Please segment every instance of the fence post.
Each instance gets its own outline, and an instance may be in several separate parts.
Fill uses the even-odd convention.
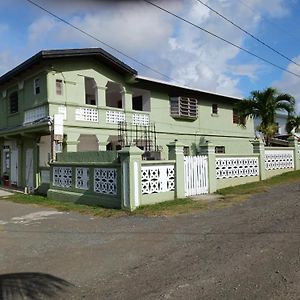
[[[216,161],[215,148],[214,144],[208,141],[199,144],[199,154],[202,155],[206,155],[208,160],[208,193],[212,193],[216,192],[217,188],[216,169]]]
[[[141,163],[143,151],[135,146],[125,146],[122,150],[118,151],[119,155],[120,155],[122,175],[122,180],[121,203],[121,207],[128,210],[132,211],[137,208],[140,204],[141,196]]]
[[[266,173],[265,154],[265,147],[263,142],[261,138],[253,140],[251,142],[253,146],[253,153],[259,155],[259,168],[260,180],[263,180],[267,178]]]
[[[299,145],[298,147],[298,138],[294,136],[292,136],[292,137],[288,139],[289,145],[289,146],[294,148],[294,169],[296,170],[300,169],[300,163],[298,149]]]
[[[178,198],[185,198],[185,188],[184,179],[185,181],[184,174],[184,158],[183,149],[185,145],[175,140],[167,145],[168,149],[168,159],[170,160],[174,160],[176,161],[175,168],[175,197]]]

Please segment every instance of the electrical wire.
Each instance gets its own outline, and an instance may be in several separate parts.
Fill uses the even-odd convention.
[[[200,0],[194,0],[196,1],[204,6],[216,14],[223,19],[237,28],[241,31],[255,40],[264,46],[282,57],[292,63],[300,67],[300,64],[299,64],[280,52],[274,48],[255,36],[246,30],[229,19],[211,7],[202,1]]]
[[[283,27],[278,25],[278,23],[274,22],[273,22],[267,18],[260,14],[259,17],[273,26],[276,27],[287,35],[289,35],[289,37],[293,39],[298,39],[299,41],[299,36],[296,35],[292,32],[287,30]],[[254,8],[250,6],[251,5],[245,3],[244,1],[238,0],[239,2],[247,8],[248,8],[248,10],[252,11],[253,14],[257,15],[257,13]]]
[[[300,75],[295,73],[268,60],[244,48],[235,44],[216,34],[182,17],[148,0],[143,1],[153,6],[182,21],[206,33],[240,50],[266,63],[283,71],[293,75],[299,78],[300,78]]]
[[[157,70],[143,63],[127,54],[120,50],[103,41],[91,34],[77,26],[67,21],[61,17],[60,17],[54,13],[35,2],[31,0],[24,0],[26,1],[42,10],[50,15],[55,18],[71,27],[76,30],[87,36],[100,43],[113,50],[127,58],[142,66],[143,67],[148,69],[155,73],[160,75],[170,80],[171,81],[177,82],[177,81],[165,74],[164,74]]]

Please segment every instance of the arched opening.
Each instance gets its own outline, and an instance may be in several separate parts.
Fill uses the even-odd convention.
[[[123,91],[123,87],[119,84],[114,82],[109,81],[106,86],[106,106],[110,107],[119,108],[124,108],[122,92]]]
[[[84,78],[85,84],[85,103],[89,105],[97,105],[97,92],[96,83],[94,79],[95,78],[86,77]]]
[[[98,151],[98,140],[96,136],[97,135],[92,135],[80,134],[80,136],[78,140],[79,142],[77,146],[77,151],[80,152],[94,151]]]

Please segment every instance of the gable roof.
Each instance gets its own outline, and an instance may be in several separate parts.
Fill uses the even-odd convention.
[[[18,75],[29,68],[47,59],[68,58],[92,57],[98,60],[104,64],[114,69],[122,74],[137,75],[137,71],[121,61],[107,52],[101,48],[83,48],[81,49],[70,49],[48,50],[43,50],[39,52],[16,67],[6,73],[0,77],[0,85],[6,82],[12,78]]]
[[[53,59],[68,58],[72,58],[89,57],[94,58],[110,68],[124,75],[134,76],[136,82],[144,84],[150,84],[162,87],[167,88],[170,93],[177,93],[181,92],[193,94],[204,94],[223,98],[227,100],[236,101],[241,100],[241,98],[225,95],[181,85],[170,82],[155,79],[142,76],[139,76],[137,71],[117,58],[101,48],[81,48],[77,49],[66,49],[46,50],[42,50],[19,65],[6,73],[0,77],[0,86],[30,68],[44,61]]]

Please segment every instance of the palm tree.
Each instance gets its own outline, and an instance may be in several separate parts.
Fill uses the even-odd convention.
[[[300,126],[300,116],[290,115],[287,120],[286,126],[286,130],[289,134],[292,133],[293,130],[295,130],[295,132],[299,132]]]
[[[252,91],[249,97],[240,101],[236,105],[237,112],[240,118],[242,125],[246,125],[246,119],[250,117],[259,118],[261,119],[261,122],[257,129],[264,134],[267,145],[268,145],[270,140],[276,133],[277,127],[275,122],[276,112],[280,111],[284,111],[291,115],[294,111],[295,101],[294,97],[289,94],[285,94],[279,93],[277,89],[270,87],[262,91]]]

